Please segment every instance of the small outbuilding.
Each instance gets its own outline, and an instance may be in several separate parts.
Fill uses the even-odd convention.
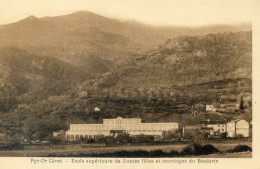
[[[216,112],[217,109],[213,106],[215,105],[206,105],[206,111],[208,112],[209,111]]]
[[[221,135],[221,134],[226,132],[226,126],[225,122],[212,122],[214,121],[210,122],[207,124],[208,129],[209,128],[211,128],[210,133],[210,135]]]
[[[94,110],[95,112],[99,112],[100,110],[100,108],[99,107],[95,107]]]
[[[239,137],[249,137],[250,131],[250,126],[248,121],[247,123],[247,121],[243,119],[238,119],[240,120],[233,120],[227,123],[227,137],[232,137],[230,138]]]

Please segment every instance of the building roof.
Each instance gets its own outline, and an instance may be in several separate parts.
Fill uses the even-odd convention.
[[[140,119],[141,121],[141,118],[127,118],[118,117],[116,118],[102,119],[105,120],[109,120],[122,119],[126,119],[130,120],[131,119],[131,120],[136,119]]]
[[[224,121],[210,121],[210,122],[206,124],[226,124],[226,122]]]
[[[241,119],[234,119],[229,122],[227,123],[231,123],[235,122],[235,123],[242,120],[246,121],[247,120]],[[247,121],[247,122],[248,122],[249,121]]]
[[[184,128],[187,129],[192,129],[201,128],[201,125],[199,124],[195,124],[197,125],[185,125]]]

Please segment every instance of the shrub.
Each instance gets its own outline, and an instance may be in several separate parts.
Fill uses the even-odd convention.
[[[169,156],[173,157],[174,156],[178,156],[180,153],[177,151],[173,150],[169,152]]]
[[[117,142],[124,143],[132,142],[132,138],[131,138],[130,134],[126,133],[121,133],[123,134],[120,134],[115,138]]]
[[[227,151],[232,153],[237,152],[243,152],[248,151],[252,152],[252,148],[246,145],[238,145],[240,146],[236,146],[234,149]]]
[[[53,137],[49,137],[48,140],[51,144],[61,144],[62,142],[63,141],[59,138]]]
[[[177,130],[173,131],[163,131],[162,134],[163,139],[166,140],[180,139],[182,135],[181,132],[182,134],[182,130]]]
[[[18,150],[23,150],[24,148],[25,147],[21,144],[22,143],[17,140],[13,139],[14,140],[10,140],[8,144],[7,142],[2,148],[3,149]]]
[[[153,150],[155,151],[150,151],[149,155],[150,153],[150,157],[164,157],[169,155],[169,154],[164,152],[161,150]]]
[[[114,137],[106,137],[106,146],[112,146],[116,145],[116,141]]]
[[[195,144],[191,144],[187,146],[182,150],[181,154],[186,155],[197,155],[201,154],[202,150],[202,146],[199,144],[193,143]]]
[[[204,146],[202,146],[199,144],[194,143],[194,144],[189,145],[182,150],[181,154],[186,155],[203,155],[215,153],[219,152],[219,150],[212,145],[208,144]]]
[[[204,145],[202,149],[202,151],[204,154],[208,154],[217,153],[220,151],[212,145],[210,144],[206,144],[208,145]]]
[[[142,143],[146,142],[150,142],[154,141],[154,136],[150,136],[142,134],[140,135],[133,136],[133,140],[136,142],[141,142]]]
[[[92,139],[87,139],[86,143],[95,143],[95,139],[91,138]]]

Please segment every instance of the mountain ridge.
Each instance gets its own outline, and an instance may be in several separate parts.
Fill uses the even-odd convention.
[[[145,121],[166,121],[175,120],[184,124],[193,122],[194,111],[203,112],[206,104],[211,104],[217,100],[236,102],[241,95],[245,96],[245,110],[232,113],[228,112],[214,118],[228,119],[235,117],[251,119],[252,112],[252,27],[246,25],[230,26],[216,25],[212,27],[192,28],[166,28],[151,26],[134,22],[125,22],[100,16],[92,13],[80,12],[64,16],[39,18],[30,17],[16,23],[0,26],[0,131],[8,134],[12,130],[12,136],[19,138],[25,137],[31,140],[44,140],[50,137],[53,131],[61,129],[66,130],[70,123],[100,122],[104,118],[113,118],[118,116],[127,117],[140,117]],[[100,112],[94,111],[94,107],[100,107]],[[201,116],[194,121],[199,122]]]

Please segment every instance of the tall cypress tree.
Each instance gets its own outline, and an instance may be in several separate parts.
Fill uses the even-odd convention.
[[[241,110],[245,109],[244,108],[243,103],[243,98],[241,94],[241,96],[239,108]]]

